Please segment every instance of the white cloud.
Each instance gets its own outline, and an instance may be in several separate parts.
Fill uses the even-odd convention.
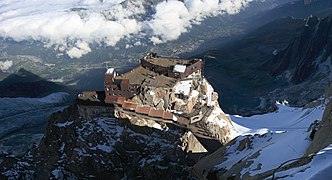
[[[163,41],[159,38],[154,36],[150,38],[150,41],[153,42],[154,45],[163,43]]]
[[[79,58],[88,53],[91,52],[91,48],[89,47],[88,43],[84,42],[77,42],[76,44],[75,42],[75,47],[74,47],[67,51],[68,56],[72,58]]]
[[[165,1],[161,3],[156,6],[156,12],[153,16],[152,20],[148,22],[150,28],[152,29],[154,37],[151,38],[151,41],[155,44],[161,43],[176,39],[183,33],[188,31],[192,24],[200,22],[209,16],[214,16],[219,15],[225,13],[230,14],[234,14],[239,12],[243,7],[247,6],[249,2],[254,0],[184,0],[183,2],[179,1]]]
[[[78,58],[91,51],[89,44],[97,43],[101,45],[114,46],[123,38],[129,38],[136,35],[143,35],[155,44],[161,43],[177,39],[183,33],[187,32],[193,23],[198,23],[208,16],[214,16],[223,13],[235,14],[252,0],[186,0],[182,1],[176,0],[162,1],[155,6],[147,5],[151,8],[147,8],[143,1],[105,0],[54,0],[50,1],[44,0],[0,0],[0,37],[11,38],[16,41],[33,40],[44,42],[47,47],[55,46],[58,51],[64,51],[70,58]],[[155,13],[148,17],[144,17],[147,9],[154,9]]]
[[[13,65],[13,61],[7,60],[5,61],[0,61],[0,70],[2,71],[6,71]]]
[[[154,34],[160,36],[162,40],[174,40],[178,38],[181,34],[187,31],[187,28],[191,26],[190,21],[190,15],[187,8],[185,6],[183,2],[177,1],[164,1],[156,6],[156,12],[153,18],[149,23],[150,28],[153,30]]]

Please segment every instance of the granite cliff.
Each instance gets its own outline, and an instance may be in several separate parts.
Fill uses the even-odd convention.
[[[192,172],[191,167],[202,157],[216,150],[234,138],[235,131],[230,117],[221,110],[218,103],[218,95],[208,81],[197,72],[180,80],[172,79],[174,86],[161,86],[157,80],[167,80],[171,78],[146,75],[142,76],[142,82],[150,81],[150,84],[140,85],[139,94],[134,94],[128,98],[120,96],[107,96],[116,93],[115,91],[105,95],[109,87],[105,86],[105,92],[84,92],[78,96],[77,103],[61,112],[55,113],[51,116],[45,133],[40,143],[35,145],[26,153],[20,156],[4,153],[0,155],[0,178],[18,179],[22,178],[31,179],[41,179],[45,178],[58,179],[85,179],[94,178],[101,179],[105,178],[118,179],[158,179],[173,179],[178,178],[193,179],[197,178]],[[116,101],[110,103],[105,101],[115,97]],[[143,68],[142,72],[152,73]],[[120,89],[121,94],[127,91]],[[119,78],[125,77],[129,74],[125,74]],[[144,109],[149,110],[145,114]]]

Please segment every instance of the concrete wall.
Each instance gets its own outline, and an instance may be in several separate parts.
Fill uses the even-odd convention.
[[[197,61],[193,64],[185,68],[187,69],[185,71],[182,75],[181,73],[181,78],[184,78],[195,72],[200,71],[201,71],[202,75],[204,73],[203,70],[204,65],[204,61],[200,60]]]
[[[142,67],[146,68],[147,67],[152,70],[152,69],[156,72],[160,74],[163,74],[169,77],[177,78],[181,78],[182,79],[188,76],[194,72],[201,71],[203,75],[204,67],[204,61],[200,60],[198,60],[194,63],[191,65],[186,67],[186,69],[184,73],[174,73],[173,70],[174,67],[164,67],[156,65],[153,64],[147,61],[148,60],[141,59],[141,63]]]
[[[153,64],[143,59],[141,59],[141,66],[145,68],[148,67],[149,69],[154,71],[160,74],[168,75],[169,72],[173,70],[172,69],[171,67],[164,67]]]
[[[79,113],[82,118],[90,120],[91,119],[98,117],[114,117],[114,106],[90,106],[82,105],[78,105],[77,104]]]

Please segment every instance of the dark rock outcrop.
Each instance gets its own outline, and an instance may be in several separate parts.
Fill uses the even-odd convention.
[[[320,150],[331,144],[332,144],[332,102],[329,102],[326,107],[323,116],[322,121],[319,123],[317,131],[314,135],[313,142],[312,142],[307,150],[306,155],[313,154],[311,153],[316,153]],[[328,97],[331,97],[332,93],[332,89],[331,87],[326,91],[328,91],[327,93]]]
[[[305,25],[299,33],[286,48],[277,53],[272,61],[267,63],[262,66],[265,68],[267,68],[270,73],[275,76],[283,73],[286,71],[291,71],[291,76],[290,80],[294,83],[300,83],[306,80],[316,72],[317,72],[319,64],[329,60],[329,58],[332,54],[332,17],[330,16],[323,19],[319,19],[318,17],[312,16],[306,20]]]
[[[68,178],[79,179],[97,178],[98,179],[136,179],[167,179],[184,178],[193,179],[189,167],[193,165],[196,161],[188,156],[191,154],[182,150],[180,139],[184,132],[180,128],[169,126],[166,131],[147,127],[141,127],[133,125],[127,120],[108,117],[86,120],[79,117],[76,105],[72,106],[59,113],[52,115],[44,136],[39,146],[36,146],[22,157],[17,157],[7,154],[0,155],[0,179],[4,178],[31,179],[42,179],[49,178],[64,179]]]

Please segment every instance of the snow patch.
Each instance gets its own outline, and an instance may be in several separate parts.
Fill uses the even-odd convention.
[[[149,95],[151,95],[151,96],[155,95],[155,92],[151,90],[150,92],[149,90]]]
[[[163,130],[163,129],[159,123],[154,123],[152,127],[156,129]]]
[[[68,121],[64,123],[59,123],[53,124],[56,126],[60,128],[66,127],[74,123],[74,121],[70,121],[69,123]]]
[[[183,94],[187,96],[188,96],[191,90],[192,84],[192,80],[183,80],[185,81],[180,81],[180,82],[176,84],[175,89],[175,93],[178,94]]]
[[[55,178],[56,179],[64,179],[64,175],[62,171],[62,169],[58,168],[56,169],[54,169],[51,173]]]
[[[113,148],[111,146],[103,145],[98,144],[96,147],[89,148],[92,150],[97,150],[98,149],[103,151],[109,153],[113,151]]]
[[[193,90],[192,89],[191,94],[189,97],[188,101],[189,101],[193,98],[199,95],[199,92],[197,90]]]
[[[221,128],[225,126],[226,124],[227,126],[227,122],[223,119],[219,118],[219,115],[223,114],[223,110],[222,112],[221,108],[218,107],[214,109],[211,114],[207,119],[206,121],[211,123],[216,124]]]
[[[47,80],[53,82],[58,83],[64,83],[64,78],[62,77],[60,78],[55,78],[49,79]]]
[[[213,105],[212,100],[212,94],[214,91],[213,87],[210,85],[206,79],[204,79],[203,83],[205,83],[207,88],[206,99],[207,97],[207,106],[211,106]]]

